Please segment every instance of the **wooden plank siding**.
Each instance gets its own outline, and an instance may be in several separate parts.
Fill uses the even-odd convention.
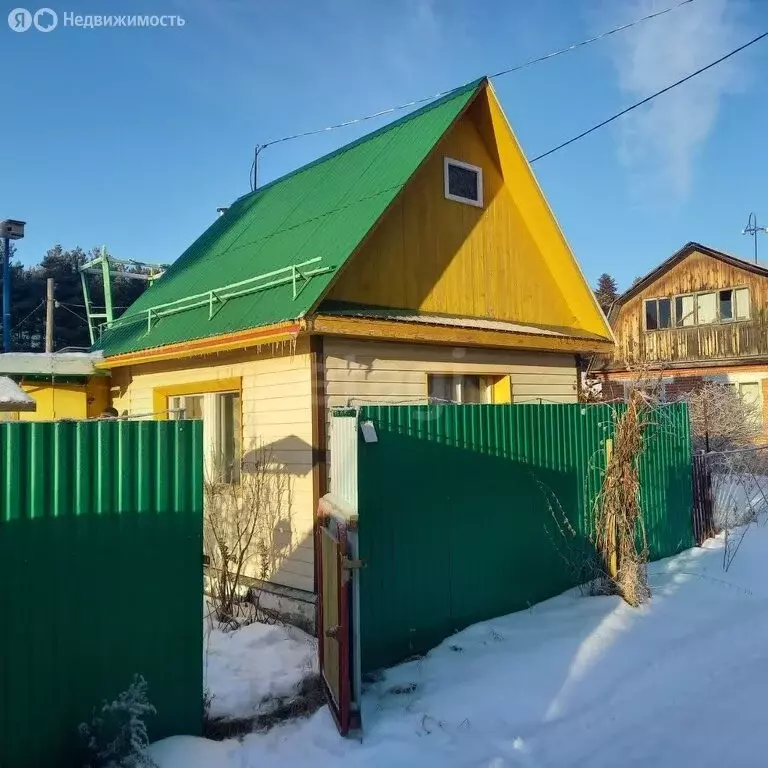
[[[605,370],[620,370],[630,365],[646,363],[661,363],[677,366],[693,363],[711,364],[717,362],[768,358],[768,277],[738,267],[698,251],[694,251],[637,294],[628,299],[620,308],[612,323],[617,342],[617,350],[612,358],[601,358],[596,366]],[[661,298],[719,289],[747,287],[750,291],[750,319],[677,328],[646,331],[644,324],[644,300],[654,298]]]
[[[241,396],[242,439],[244,452],[262,445],[270,450],[274,459],[290,477],[292,494],[290,508],[284,510],[278,523],[280,529],[272,532],[276,545],[272,553],[277,567],[270,579],[279,584],[309,591],[314,587],[314,564],[312,530],[314,517],[312,467],[312,383],[309,346],[306,339],[299,341],[295,349],[286,344],[177,361],[166,361],[116,369],[112,378],[112,402],[121,414],[126,411],[131,415],[153,417],[153,394],[157,389],[220,380],[241,379]]]
[[[546,402],[576,402],[577,377],[574,357],[569,355],[458,348],[409,344],[352,341],[339,338],[325,338],[325,375],[326,401],[329,408],[382,403],[425,403],[427,398],[427,373],[440,374],[511,375],[513,403],[541,399]]]
[[[518,322],[561,328],[610,340],[607,325],[495,100],[481,94],[438,145],[383,217],[349,265],[343,269],[327,298],[342,302]],[[483,207],[476,207],[444,198],[444,159],[448,157],[480,167],[483,173]]]

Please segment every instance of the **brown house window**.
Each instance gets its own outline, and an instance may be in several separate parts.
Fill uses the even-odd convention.
[[[687,327],[695,325],[695,304],[693,295],[675,296],[675,323],[677,327]]]
[[[719,291],[719,317],[721,321],[733,320],[734,311],[733,290],[728,289]]]
[[[649,330],[666,329],[671,327],[671,301],[668,297],[658,299],[645,300],[645,307],[646,329]]]
[[[682,295],[644,300],[645,331],[652,331],[675,327],[679,328],[692,326],[748,320],[750,316],[750,293],[748,287],[722,289]]]

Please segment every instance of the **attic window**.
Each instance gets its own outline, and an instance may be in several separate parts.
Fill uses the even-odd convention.
[[[452,158],[444,157],[444,188],[446,200],[447,199],[479,207],[483,207],[483,184],[481,168]]]

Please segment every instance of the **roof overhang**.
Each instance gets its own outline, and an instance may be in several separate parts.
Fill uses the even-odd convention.
[[[561,331],[490,321],[486,324],[474,318],[441,318],[437,316],[380,319],[376,318],[330,315],[320,314],[307,322],[309,332],[314,334],[417,343],[478,347],[586,354],[611,353],[614,349],[614,342],[609,339],[565,334]],[[500,325],[510,325],[511,329],[501,329]]]
[[[41,376],[91,376],[97,373],[97,366],[103,360],[100,352],[93,352],[13,353],[0,354],[0,375],[11,376],[24,376],[28,375]]]
[[[204,355],[251,348],[267,344],[291,341],[297,338],[304,328],[304,322],[292,321],[264,327],[188,341],[105,358],[96,365],[101,369],[111,369],[152,362],[183,359]]]

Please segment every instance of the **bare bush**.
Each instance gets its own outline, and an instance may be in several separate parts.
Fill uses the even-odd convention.
[[[656,402],[646,389],[634,389],[630,393],[626,410],[614,412],[614,436],[606,457],[606,466],[601,489],[594,506],[593,542],[601,558],[607,577],[607,586],[623,597],[629,605],[638,606],[650,597],[647,573],[649,555],[640,505],[640,486],[638,472],[638,459],[644,447],[644,435]]]
[[[275,564],[274,536],[279,522],[289,515],[291,504],[291,480],[289,474],[275,461],[271,452],[263,449],[249,451],[243,462],[238,480],[226,483],[207,478],[204,493],[204,548],[208,561],[208,589],[216,618],[221,623],[236,626],[253,621],[259,608],[249,598],[248,584],[253,577],[268,578]]]
[[[721,451],[751,445],[762,432],[761,417],[758,407],[744,401],[735,388],[722,384],[709,382],[688,396],[690,414],[695,450],[704,451]]]

